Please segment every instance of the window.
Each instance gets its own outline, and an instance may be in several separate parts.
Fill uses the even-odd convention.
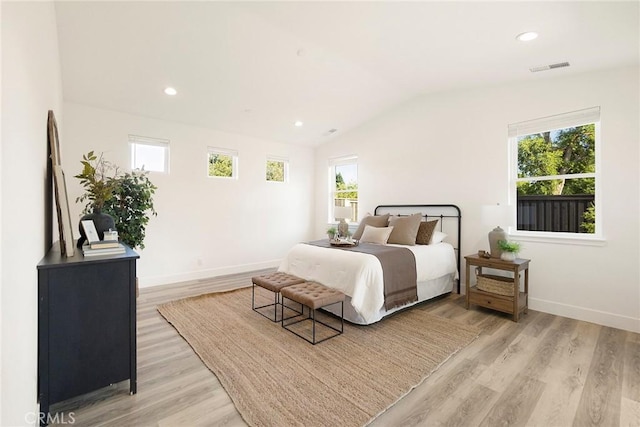
[[[237,179],[238,175],[238,152],[234,150],[222,149],[209,147],[208,152],[208,177],[216,177]]]
[[[143,169],[147,171],[151,171],[169,173],[169,140],[158,139],[154,138],[131,135],[129,135],[129,141],[131,152],[131,169]]]
[[[335,207],[351,207],[351,217],[345,218],[347,221],[356,222],[358,218],[358,177],[357,156],[350,156],[341,158],[333,159],[329,160],[329,191],[330,195],[329,202],[329,222],[335,222],[337,218],[335,216]]]
[[[548,235],[572,237],[579,236],[590,236],[595,237],[601,235],[599,213],[597,153],[599,136],[600,107],[595,107],[570,113],[509,125],[512,171],[511,200],[515,200],[516,232],[537,232],[541,235]]]
[[[274,182],[288,182],[288,174],[289,164],[288,160],[280,158],[275,157],[267,158],[266,165],[266,180]]]

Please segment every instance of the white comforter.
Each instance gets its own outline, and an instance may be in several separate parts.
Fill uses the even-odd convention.
[[[351,303],[356,311],[368,322],[374,319],[384,304],[384,289],[382,269],[380,262],[375,256],[363,253],[342,250],[334,248],[324,248],[302,243],[294,246],[282,261],[278,270],[309,280],[318,282],[340,290],[351,298]],[[392,245],[408,248],[414,253],[416,259],[417,277],[418,282],[430,280],[456,272],[456,261],[453,247],[449,244],[444,242],[439,244],[410,246]]]

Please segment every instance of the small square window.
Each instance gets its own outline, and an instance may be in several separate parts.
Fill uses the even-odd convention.
[[[215,177],[237,179],[238,171],[238,155],[237,151],[233,150],[213,148],[210,147],[208,151],[208,177]]]
[[[284,159],[272,158],[268,158],[266,162],[266,180],[274,182],[288,182],[288,168],[289,164],[288,160]]]
[[[143,169],[147,171],[161,172],[168,173],[169,169],[169,141],[165,140],[152,138],[129,135],[129,141],[131,149],[131,167],[133,170],[138,169]]]

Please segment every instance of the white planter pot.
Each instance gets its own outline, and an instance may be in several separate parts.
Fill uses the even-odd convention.
[[[513,261],[516,259],[517,255],[516,253],[512,252],[505,252],[503,251],[501,255],[501,259],[507,261]]]

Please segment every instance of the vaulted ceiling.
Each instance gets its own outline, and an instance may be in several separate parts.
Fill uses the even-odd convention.
[[[639,2],[401,2],[397,1],[377,2],[115,2],[56,2],[59,41],[65,101],[295,144],[317,145],[364,122],[402,102],[420,94],[518,81],[527,81],[639,63]],[[532,73],[529,68],[569,61],[570,67]],[[516,41],[516,34],[535,30],[540,37],[528,43]],[[177,95],[170,97],[162,92],[168,85],[177,89]],[[305,124],[300,127],[293,126],[297,119]]]

